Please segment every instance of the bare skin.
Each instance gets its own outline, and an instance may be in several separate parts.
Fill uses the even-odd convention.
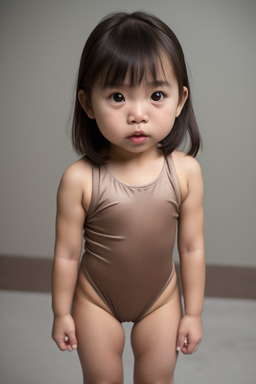
[[[84,369],[84,377],[85,383],[97,382],[101,382],[108,378],[107,382],[116,382],[121,383],[123,374],[122,365],[122,355],[124,344],[124,332],[121,324],[115,318],[108,307],[97,294],[84,277],[84,275],[80,272],[74,301],[73,314],[77,328],[78,345],[87,346],[78,349],[81,364]],[[181,305],[176,273],[172,280],[163,293],[150,309],[143,319],[132,328],[131,340],[135,358],[135,383],[140,383],[148,377],[155,382],[161,379],[163,383],[169,383],[175,366],[177,357],[176,346],[177,330],[181,317]],[[98,357],[91,360],[90,356]],[[115,380],[113,380],[113,371],[115,374]]]
[[[160,380],[151,382],[172,383],[174,369],[177,357],[177,348],[186,354],[196,352],[202,337],[202,328],[201,317],[203,301],[204,269],[204,262],[203,249],[199,248],[195,250],[193,245],[196,238],[200,245],[202,241],[201,234],[202,216],[197,224],[190,227],[191,234],[186,241],[193,239],[193,243],[187,245],[185,249],[180,247],[181,268],[185,298],[185,314],[182,318],[180,298],[177,284],[176,275],[157,301],[149,311],[146,317],[134,326],[132,333],[132,342],[135,358],[135,382],[140,383],[143,377],[156,375]],[[77,345],[81,364],[84,369],[84,383],[100,383],[103,378],[110,378],[106,383],[117,382],[122,382],[122,353],[124,345],[124,334],[122,326],[113,316],[110,310],[86,280],[83,274],[79,273],[78,281],[76,285],[79,258],[60,257],[56,256],[54,270],[55,276],[53,289],[58,293],[62,292],[64,300],[56,294],[55,315],[55,321],[53,331],[53,337],[61,350],[74,350]],[[91,181],[91,175],[90,164],[84,160],[80,160],[68,169],[62,180],[59,193],[59,204],[64,207],[70,205],[65,203],[72,191],[81,188],[77,196],[77,206],[75,223],[72,218],[74,212],[59,212],[59,232],[69,243],[68,254],[78,255],[81,251],[82,235],[82,227],[90,201]],[[186,204],[189,194],[188,186],[193,191],[187,180],[187,175],[193,171],[198,174],[195,184],[194,198],[190,198],[190,202],[193,206],[197,204],[196,217],[202,203],[201,179],[200,170],[196,162],[182,153],[175,151],[173,155],[178,175],[183,203],[181,207],[190,211]],[[71,283],[65,290],[67,280],[58,282],[58,278],[60,267],[67,271]],[[179,226],[179,244],[184,242],[181,231],[187,220],[183,218],[184,222],[180,221]],[[74,291],[73,317],[69,314]],[[70,178],[74,184],[71,192],[65,186],[70,184]],[[73,228],[71,239],[67,239],[71,224]],[[188,263],[190,272],[189,277],[185,274]],[[56,252],[64,255],[63,250],[57,248]],[[58,239],[56,247],[60,246],[63,242]],[[192,295],[190,286],[196,285]],[[62,214],[68,216],[62,221]],[[68,301],[66,291],[70,292]],[[100,358],[104,359],[105,365],[101,362]],[[153,171],[152,180],[156,176]],[[201,269],[201,276],[197,273]],[[91,360],[88,356],[95,356]],[[191,217],[194,224],[196,220]]]
[[[82,238],[84,221],[90,204],[92,189],[92,175],[90,162],[84,158],[69,167],[64,174],[59,187],[56,229],[56,241],[53,274],[53,304],[54,320],[52,336],[61,351],[78,349],[84,376],[84,384],[119,383],[123,382],[122,355],[124,344],[124,332],[122,327],[102,300],[78,270],[79,261],[82,250]],[[132,331],[131,340],[135,358],[134,383],[172,384],[174,371],[178,353],[191,354],[197,350],[203,335],[201,317],[203,305],[205,270],[203,234],[203,186],[200,168],[196,160],[178,151],[174,151],[173,156],[181,190],[182,201],[178,226],[178,242],[185,309],[184,315],[182,315],[180,298],[176,275],[142,320],[135,324]],[[156,89],[149,76],[136,88],[130,88],[126,84],[118,90],[102,90],[95,86],[90,103],[82,90],[79,96],[80,103],[89,117],[97,120],[99,127],[110,142],[108,167],[115,176],[125,183],[132,185],[144,184],[152,181],[158,176],[165,160],[157,145],[169,132],[175,119],[180,113],[187,97],[186,87],[180,97],[171,66],[166,63],[165,74],[168,81],[164,83],[163,92]],[[141,132],[142,127],[146,138],[138,146],[136,132]],[[72,302],[73,310],[71,315]]]

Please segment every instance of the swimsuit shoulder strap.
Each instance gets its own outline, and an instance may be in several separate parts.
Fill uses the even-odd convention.
[[[173,186],[174,190],[177,200],[178,206],[182,205],[181,204],[181,193],[178,179],[174,162],[172,154],[171,154],[167,156],[166,157],[169,173],[170,179]]]

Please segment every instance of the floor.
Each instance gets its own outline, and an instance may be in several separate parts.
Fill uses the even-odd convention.
[[[0,384],[64,384],[69,383],[82,384],[81,370],[76,352],[71,353],[59,351],[50,337],[52,317],[50,293],[29,293],[1,290],[0,295],[1,308],[0,317],[1,345],[0,372]],[[242,299],[205,298],[204,325],[205,337],[197,353],[190,356],[184,356],[180,355],[176,369],[175,384],[183,384],[187,383],[196,384],[256,384],[256,352],[255,348],[256,340],[255,326],[256,314],[256,301]],[[133,384],[133,358],[129,343],[130,324],[124,324],[127,342],[125,348],[123,359],[124,360],[125,384]]]

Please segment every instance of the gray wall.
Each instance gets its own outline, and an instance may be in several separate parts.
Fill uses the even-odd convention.
[[[256,62],[256,2],[252,0],[237,1],[233,0],[167,0],[163,1],[135,0],[75,1],[39,0],[7,0],[1,2],[0,16],[1,42],[1,61],[0,166],[1,201],[0,206],[0,254],[40,257],[52,257],[54,240],[55,203],[57,186],[64,169],[77,158],[71,148],[69,117],[78,62],[86,37],[93,27],[106,13],[119,10],[145,10],[156,14],[172,27],[182,43],[188,61],[195,107],[204,142],[204,152],[199,157],[205,179],[205,232],[208,264],[256,266],[255,222],[256,212],[255,148],[256,138],[255,116]]]

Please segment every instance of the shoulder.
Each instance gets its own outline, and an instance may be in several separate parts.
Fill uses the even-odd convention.
[[[176,171],[180,186],[182,198],[183,202],[185,200],[191,188],[195,184],[202,185],[202,177],[201,168],[197,160],[194,158],[185,154],[186,153],[176,150],[172,154],[173,159],[175,166]]]
[[[195,173],[201,172],[201,169],[199,164],[197,160],[194,158],[188,155],[183,152],[176,150],[172,153],[172,156],[175,164],[175,166],[180,167],[185,172],[197,172]]]
[[[80,200],[86,211],[89,206],[91,197],[92,185],[92,165],[89,160],[85,158],[81,158],[72,164],[65,170],[63,174],[59,185],[58,196],[65,195],[72,195],[74,199]]]
[[[91,179],[92,171],[92,167],[91,163],[88,159],[84,158],[81,158],[69,166],[64,172],[61,179],[61,184],[63,184],[73,186],[78,186]]]

